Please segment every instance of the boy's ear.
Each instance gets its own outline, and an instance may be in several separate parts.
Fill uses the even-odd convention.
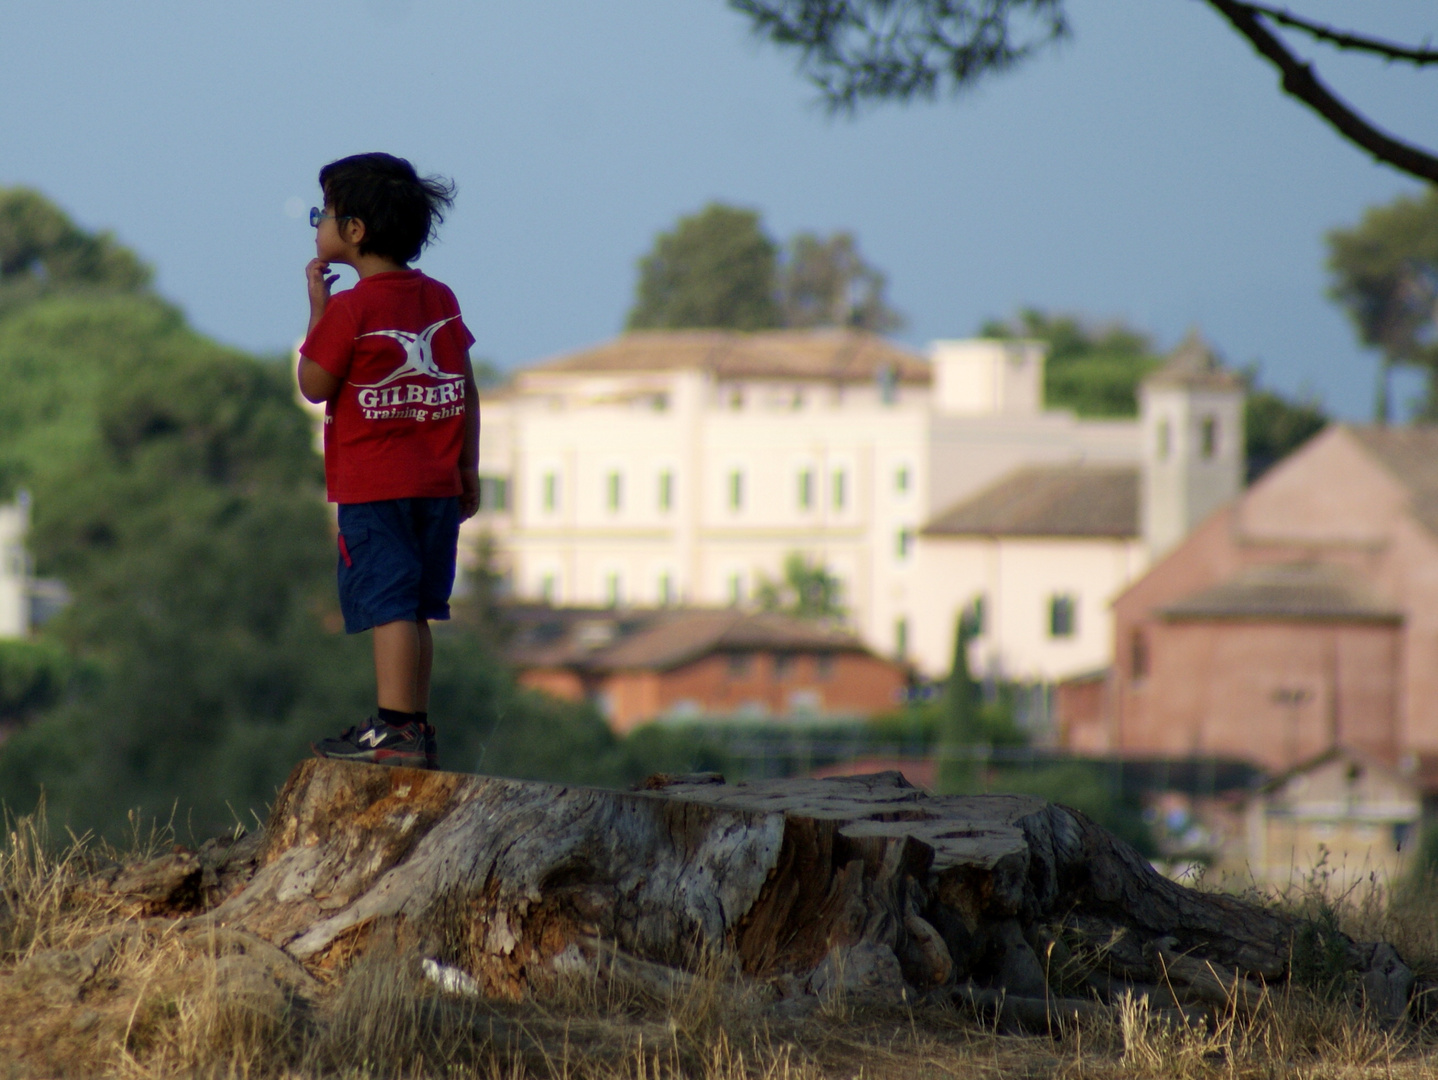
[[[351,217],[343,222],[344,230],[342,236],[346,243],[358,245],[363,242],[366,234],[366,224],[360,219]]]

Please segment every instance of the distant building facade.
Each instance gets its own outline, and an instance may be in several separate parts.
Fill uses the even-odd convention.
[[[632,332],[605,344],[519,370],[506,392],[484,398],[480,470],[489,499],[465,535],[492,534],[503,556],[517,599],[585,606],[748,605],[762,576],[779,580],[786,556],[796,551],[824,564],[841,582],[850,621],[870,648],[939,676],[950,668],[956,613],[983,590],[995,626],[1032,627],[1033,645],[976,646],[979,658],[1010,678],[1051,679],[1107,661],[1107,595],[1137,573],[1143,428],[1137,420],[1090,421],[1043,408],[1043,350],[1036,342],[938,341],[925,358],[858,330],[750,333]],[[1064,573],[1026,598],[1020,586],[991,587],[984,575],[956,569],[968,556],[928,558],[928,547],[949,540],[939,525],[954,508],[1022,468],[1076,466],[1127,469],[1129,517],[1100,555],[1088,536],[1044,539],[1073,543],[1052,563]],[[1047,634],[1052,597],[1079,596],[1076,644]],[[1022,536],[1004,544],[1005,582],[1025,582]],[[1209,427],[1215,447],[1239,438],[1228,413]],[[1203,425],[1195,406],[1180,422]],[[1173,426],[1174,446],[1189,435]]]
[[[1247,759],[1274,771],[1289,770],[1337,746],[1362,754],[1407,776],[1426,775],[1438,754],[1438,553],[1438,428],[1391,429],[1333,425],[1267,473],[1241,497],[1215,513],[1118,597],[1114,605],[1114,663],[1099,695],[1090,683],[1059,694],[1063,743],[1078,751],[1162,756],[1215,755]]]

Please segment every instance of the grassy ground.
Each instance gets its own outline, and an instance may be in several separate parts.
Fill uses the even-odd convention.
[[[422,973],[421,958],[381,942],[340,976],[321,981],[263,942],[180,919],[146,918],[132,903],[86,885],[96,867],[153,852],[166,838],[138,837],[130,852],[78,841],[53,850],[36,819],[12,822],[0,858],[0,1079],[113,1076],[141,1080],[175,1077],[555,1078],[559,1080],[836,1080],[840,1078],[1195,1078],[1421,1077],[1438,1074],[1438,1040],[1419,1024],[1384,1032],[1355,1008],[1338,983],[1272,990],[1249,1016],[1232,1009],[1201,1030],[1172,1027],[1129,1000],[1106,1018],[1060,1025],[1043,1034],[1012,1034],[964,1007],[929,1003],[880,1008],[858,1001],[828,1000],[803,1010],[774,1005],[761,988],[738,981],[717,957],[694,977],[663,986],[611,969],[574,974],[519,1001],[494,1001],[443,991]],[[1280,901],[1364,939],[1387,938],[1423,971],[1434,972],[1438,955],[1438,889],[1431,880],[1387,894],[1369,888],[1333,898],[1317,878]]]

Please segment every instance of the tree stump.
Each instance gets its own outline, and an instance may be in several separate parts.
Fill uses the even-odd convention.
[[[624,792],[315,760],[297,765],[273,808],[248,882],[205,917],[272,942],[316,971],[343,967],[379,927],[404,935],[432,959],[467,973],[488,994],[517,995],[574,968],[616,958],[654,972],[691,970],[706,953],[730,955],[745,975],[789,997],[843,992],[878,1002],[934,993],[1012,1002],[1071,1002],[1076,1013],[1128,991],[1148,994],[1155,1007],[1251,1006],[1266,985],[1296,977],[1308,963],[1357,977],[1381,1014],[1401,1015],[1414,978],[1390,946],[1363,945],[1229,895],[1197,892],[1164,878],[1130,847],[1073,810],[1027,796],[934,796],[908,785],[899,774],[727,784],[715,776],[650,778],[645,790]]]

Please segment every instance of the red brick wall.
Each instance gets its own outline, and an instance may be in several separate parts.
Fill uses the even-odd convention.
[[[565,668],[529,668],[520,671],[517,680],[521,686],[546,693],[564,700],[575,701],[583,701],[587,694],[582,680],[578,674]]]
[[[1404,751],[1438,749],[1438,563],[1438,541],[1407,515],[1405,496],[1342,428],[1332,428],[1262,479],[1237,502],[1217,512],[1116,600],[1114,656],[1103,725],[1074,728],[1073,749],[1086,734],[1092,743],[1081,748],[1132,754],[1231,754],[1280,768],[1328,747],[1335,710],[1341,740],[1391,762]],[[1202,620],[1166,622],[1156,610],[1258,564],[1314,560],[1349,566],[1406,613],[1404,625]],[[1303,691],[1301,704],[1279,704],[1274,694]],[[1147,676],[1135,669],[1141,652],[1149,658]]]
[[[603,679],[600,692],[608,696],[611,724],[618,733],[655,719],[684,702],[692,702],[702,714],[733,714],[752,707],[770,715],[794,712],[794,694],[812,694],[816,712],[867,716],[894,708],[906,683],[906,672],[900,665],[863,653],[833,654],[827,676],[822,671],[818,657],[811,654],[794,655],[780,672],[773,653],[748,654],[747,671],[736,671],[725,654],[712,654],[667,672],[617,672]]]

